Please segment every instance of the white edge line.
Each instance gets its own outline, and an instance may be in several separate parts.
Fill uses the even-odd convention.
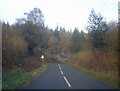
[[[71,87],[71,86],[66,77],[64,76],[63,76],[68,86]]]

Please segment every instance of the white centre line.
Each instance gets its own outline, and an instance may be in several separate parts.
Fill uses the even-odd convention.
[[[69,87],[71,87],[71,86],[66,77],[64,76],[63,75],[64,79]]]
[[[58,68],[61,70],[61,67]]]
[[[68,81],[67,79],[63,74],[63,72],[59,64],[58,65],[58,66],[62,75],[63,75],[63,77],[69,87],[71,87],[71,85]]]
[[[59,63],[58,66],[60,67]]]
[[[63,75],[63,71],[61,70],[60,70],[62,75]]]

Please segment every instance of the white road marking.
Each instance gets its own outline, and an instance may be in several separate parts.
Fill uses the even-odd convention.
[[[61,67],[58,68],[61,70]]]
[[[60,70],[62,75],[63,75],[63,71],[61,70]]]
[[[64,75],[63,77],[69,87],[71,87],[71,86],[66,77]]]
[[[63,72],[59,64],[58,65],[58,66],[62,75],[63,75],[63,77],[69,87],[71,87],[71,85],[68,81],[67,79],[63,74]]]

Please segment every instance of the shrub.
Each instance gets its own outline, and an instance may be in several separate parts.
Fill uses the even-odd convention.
[[[3,36],[2,43],[2,58],[3,62],[2,60],[3,68],[3,69],[6,68],[6,69],[10,69],[14,67],[14,66],[18,66],[18,65],[23,63],[23,59],[22,61],[23,57],[24,57],[28,54],[27,51],[27,46],[28,46],[26,41],[22,38],[22,36],[17,35],[19,36],[13,36],[17,33],[14,31],[15,32],[10,31],[10,28],[6,28],[5,24],[4,26],[3,24],[3,28],[2,32]]]

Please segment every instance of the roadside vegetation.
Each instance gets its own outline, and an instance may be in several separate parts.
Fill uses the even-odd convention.
[[[71,52],[70,52],[68,60],[68,64],[72,64],[75,67],[79,69],[79,70],[84,72],[94,77],[104,81],[117,87],[119,87],[118,81],[119,77],[118,72],[119,72],[118,67],[119,60],[118,59],[118,55],[119,51],[118,46],[118,24],[114,21],[110,21],[112,22],[107,23],[102,15],[98,13],[98,14],[92,9],[91,13],[90,11],[90,15],[88,18],[88,25],[86,28],[87,31],[88,29],[88,33],[79,32],[76,28],[72,35],[70,49]],[[78,41],[80,42],[77,42]]]
[[[105,73],[92,70],[82,67],[78,64],[68,64],[72,66],[81,72],[83,72],[83,73],[88,75],[96,79],[103,81],[103,82],[113,86],[117,88],[118,88],[118,84],[120,83],[120,79],[119,78],[112,75],[112,76],[109,74],[107,74]]]
[[[4,76],[2,80],[3,82],[3,87],[2,85],[3,89],[11,89],[22,88],[28,85],[29,83],[30,85],[30,81],[31,83],[34,79],[35,81],[35,77],[36,78],[47,68],[48,64],[46,64],[41,67],[35,69],[28,72],[23,72],[20,70],[18,70],[15,72],[12,71],[7,73],[6,76]]]
[[[97,13],[92,9],[88,18],[88,23],[86,27],[87,33],[83,32],[85,31],[80,30],[79,31],[77,27],[73,30],[75,31],[66,30],[65,27],[56,26],[55,30],[51,29],[47,26],[44,25],[44,16],[39,8],[35,8],[29,12],[25,12],[24,15],[26,17],[16,19],[15,23],[9,26],[9,22],[5,23],[6,22],[2,22],[2,59],[3,85],[2,83],[4,89],[13,88],[19,88],[18,85],[23,83],[24,79],[31,77],[30,75],[37,71],[39,73],[45,68],[41,66],[43,64],[40,57],[41,57],[42,53],[45,57],[44,64],[53,63],[64,62],[64,60],[69,64],[71,64],[79,69],[85,69],[90,71],[86,73],[95,74],[91,76],[93,76],[97,77],[99,73],[100,73],[100,77],[97,78],[103,79],[102,78],[102,76],[105,76],[106,78],[103,77],[104,80],[108,78],[111,77],[110,79],[116,79],[112,81],[107,83],[109,83],[115,85],[113,86],[117,86],[117,83],[114,82],[119,78],[118,75],[118,51],[119,53],[118,44],[118,24],[114,21],[107,22],[105,18],[99,13]],[[61,59],[62,57],[62,61],[60,61]],[[21,80],[18,79],[20,78]]]

